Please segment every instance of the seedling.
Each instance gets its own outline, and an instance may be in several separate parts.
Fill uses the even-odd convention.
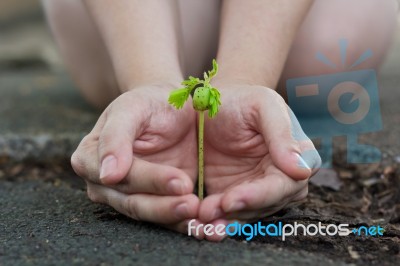
[[[220,97],[220,93],[216,88],[211,86],[210,81],[217,73],[218,69],[218,65],[215,58],[212,63],[213,67],[211,71],[204,72],[204,80],[190,76],[189,79],[185,80],[181,83],[184,87],[172,91],[169,96],[168,102],[177,109],[181,109],[190,96],[188,95],[192,95],[193,108],[199,113],[198,140],[198,170],[199,174],[198,179],[198,197],[202,200],[204,196],[204,114],[207,110],[209,118],[215,117],[219,110],[219,106],[221,105]]]

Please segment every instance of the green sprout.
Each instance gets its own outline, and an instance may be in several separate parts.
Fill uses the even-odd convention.
[[[168,102],[177,109],[181,109],[191,94],[193,99],[192,98],[193,107],[199,114],[198,139],[198,168],[199,172],[198,183],[198,197],[202,200],[204,196],[204,113],[207,109],[209,118],[215,117],[219,110],[219,106],[221,105],[220,96],[220,92],[210,84],[211,80],[217,73],[218,69],[218,65],[215,59],[212,62],[213,67],[211,71],[204,72],[204,80],[190,76],[189,79],[185,80],[181,83],[184,87],[172,91],[169,96]]]

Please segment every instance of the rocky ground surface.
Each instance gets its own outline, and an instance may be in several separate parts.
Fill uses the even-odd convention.
[[[105,265],[156,264],[174,265],[178,264],[209,265],[347,265],[398,265],[400,258],[400,108],[398,102],[400,98],[400,49],[393,50],[379,77],[382,116],[384,127],[382,131],[362,135],[360,141],[377,146],[382,152],[382,159],[379,163],[362,165],[350,165],[345,162],[344,138],[337,138],[335,142],[334,171],[325,169],[317,180],[311,185],[308,199],[299,205],[262,220],[263,223],[316,223],[331,224],[348,223],[353,228],[365,225],[379,225],[385,228],[384,237],[353,236],[341,237],[316,236],[312,237],[289,237],[285,242],[275,237],[257,237],[249,242],[242,238],[227,239],[220,243],[201,241],[160,228],[155,225],[133,221],[105,206],[92,203],[87,199],[83,182],[74,174],[69,165],[69,157],[81,138],[89,131],[99,115],[83,101],[65,73],[59,70],[59,63],[42,22],[20,25],[20,32],[3,30],[8,37],[0,44],[0,265]],[[30,32],[31,42],[26,39],[26,32]],[[40,47],[35,50],[28,47]]]

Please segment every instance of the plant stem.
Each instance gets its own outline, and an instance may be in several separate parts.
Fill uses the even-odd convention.
[[[204,111],[199,111],[199,124],[198,131],[199,129],[198,140],[198,168],[199,172],[198,183],[198,195],[200,200],[203,200],[204,194]]]

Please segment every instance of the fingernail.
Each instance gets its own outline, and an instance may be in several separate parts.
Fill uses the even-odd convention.
[[[175,213],[178,218],[186,218],[188,215],[188,204],[186,203],[182,203],[178,205],[175,209]]]
[[[111,155],[109,155],[102,161],[100,175],[100,179],[102,179],[110,175],[117,167],[117,160],[115,156]]]
[[[241,201],[239,201],[231,203],[226,211],[226,212],[230,212],[239,211],[245,208],[246,206],[246,204],[245,203]]]
[[[175,179],[170,180],[167,185],[167,188],[168,192],[175,194],[182,195],[183,193],[183,185],[181,181],[175,178]]]
[[[302,168],[310,169],[310,168],[301,155],[297,153],[295,153],[298,158],[298,165]]]
[[[216,208],[212,213],[210,220],[211,221],[212,221],[218,218],[222,217],[223,213],[223,212],[220,208]]]

